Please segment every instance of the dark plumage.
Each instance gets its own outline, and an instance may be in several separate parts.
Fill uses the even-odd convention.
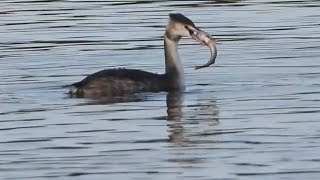
[[[183,15],[179,13],[173,13],[169,14],[169,16],[171,20],[185,24],[187,24],[195,28],[196,28],[195,24],[188,18]]]
[[[92,98],[96,97],[117,96],[127,94],[131,94],[143,92],[152,92],[167,91],[171,88],[168,85],[166,75],[161,75],[134,69],[107,69],[95,73],[88,76],[86,78],[79,82],[72,84],[72,88],[69,93],[70,93],[71,97],[88,97]]]

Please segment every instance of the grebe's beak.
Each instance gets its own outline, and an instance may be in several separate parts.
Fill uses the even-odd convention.
[[[196,66],[195,69],[199,69],[202,68],[207,67],[215,63],[215,60],[217,56],[217,52],[216,41],[210,34],[200,30],[200,29],[192,27],[193,26],[185,26],[185,27],[189,32],[190,36],[195,40],[199,42],[203,45],[207,46],[210,50],[211,51],[211,55],[209,61],[205,64],[200,66]]]
[[[190,36],[195,40],[199,42],[204,45],[205,45],[203,41],[203,38],[201,36],[203,36],[203,35],[209,37],[211,37],[211,35],[197,28],[187,25],[185,27],[189,32]],[[201,34],[201,35],[200,37],[199,35]]]

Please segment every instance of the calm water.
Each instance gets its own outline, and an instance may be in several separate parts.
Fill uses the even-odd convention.
[[[255,179],[319,179],[320,167],[320,2],[316,0],[301,0],[185,1],[115,1],[31,0],[1,0],[0,7],[0,179],[176,179],[218,180]],[[148,93],[116,103],[83,99],[69,99],[63,86],[77,81],[92,73],[105,68],[122,67],[136,68],[159,73],[164,71],[162,35],[170,12],[181,12],[193,20],[202,29],[215,35],[218,40],[219,53],[216,66],[196,71],[193,66],[205,63],[209,57],[209,50],[188,39],[181,40],[180,52],[185,68],[187,89],[184,94]]]

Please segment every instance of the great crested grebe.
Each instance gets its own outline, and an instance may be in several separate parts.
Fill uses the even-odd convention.
[[[180,13],[169,14],[170,20],[166,27],[164,38],[165,69],[165,74],[157,74],[134,69],[106,69],[95,73],[88,76],[79,82],[70,85],[71,87],[69,93],[71,97],[82,97],[86,98],[119,96],[144,92],[148,92],[171,91],[175,90],[182,91],[185,89],[183,68],[178,53],[178,43],[181,37],[191,37],[195,40],[209,47],[211,51],[211,56],[209,62],[202,66],[197,66],[196,69],[209,66],[214,63],[217,53],[215,42],[211,36],[211,35],[197,28],[192,21]]]

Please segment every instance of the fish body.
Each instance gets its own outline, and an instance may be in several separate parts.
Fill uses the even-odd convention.
[[[209,34],[206,33],[202,31],[198,31],[196,35],[199,40],[200,40],[202,44],[206,46],[210,49],[211,55],[209,61],[205,64],[200,66],[196,66],[195,69],[199,69],[210,66],[211,65],[215,63],[215,60],[217,56],[217,51],[216,42],[214,38]]]

